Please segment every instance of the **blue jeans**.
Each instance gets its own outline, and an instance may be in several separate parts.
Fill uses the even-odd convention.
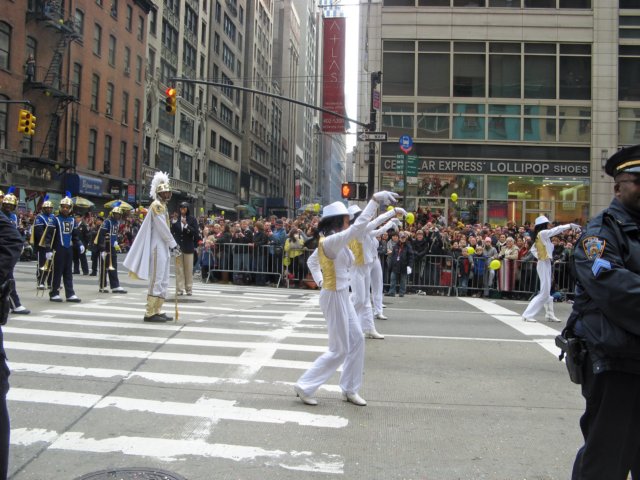
[[[404,295],[406,291],[406,283],[407,277],[406,273],[398,273],[392,270],[390,276],[390,283],[389,294],[395,295],[396,291],[396,285],[398,276],[399,278],[399,294]]]
[[[469,276],[467,275],[463,275],[458,277],[458,295],[461,296],[467,296],[467,291],[469,280]]]

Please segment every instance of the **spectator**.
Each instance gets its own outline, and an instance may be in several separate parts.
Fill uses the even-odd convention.
[[[399,284],[399,296],[404,297],[406,290],[407,275],[411,274],[414,260],[413,250],[410,243],[407,242],[409,235],[404,231],[399,234],[399,242],[393,248],[391,253],[390,268],[390,286],[388,296],[395,296],[397,284]]]

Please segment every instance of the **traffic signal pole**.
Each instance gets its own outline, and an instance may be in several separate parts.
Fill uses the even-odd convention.
[[[370,122],[368,128],[370,132],[376,132],[377,112],[374,106],[374,97],[377,85],[381,82],[381,78],[382,72],[378,71],[379,72],[372,72],[371,75],[370,107]],[[368,191],[370,195],[374,192],[375,174],[376,144],[374,141],[369,142],[368,159]]]

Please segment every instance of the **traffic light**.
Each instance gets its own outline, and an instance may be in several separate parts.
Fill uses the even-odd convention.
[[[172,115],[176,115],[177,103],[177,93],[176,89],[172,87],[167,87],[166,92],[165,109],[168,114]]]
[[[355,199],[357,194],[357,184],[353,182],[350,182],[346,183],[342,183],[341,192],[341,194],[342,198],[349,199]]]
[[[29,111],[24,109],[20,109],[19,113],[18,126],[18,131],[26,135],[32,136],[35,135],[36,117],[29,112]]]
[[[360,200],[367,200],[368,198],[368,184],[363,182],[364,183],[358,183],[357,194],[357,199]]]

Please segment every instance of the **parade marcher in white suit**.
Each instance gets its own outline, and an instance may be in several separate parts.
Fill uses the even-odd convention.
[[[529,322],[535,322],[535,316],[541,309],[544,305],[545,311],[545,319],[550,322],[558,322],[562,321],[555,316],[553,306],[553,298],[551,295],[552,271],[551,257],[553,250],[553,245],[550,238],[570,229],[579,231],[580,226],[576,224],[566,224],[551,228],[549,228],[549,219],[543,215],[536,218],[534,231],[532,239],[533,243],[531,248],[531,252],[537,259],[537,272],[539,279],[540,286],[538,294],[531,300],[525,311],[522,315],[523,320]]]
[[[171,189],[168,175],[163,172],[156,172],[151,183],[150,196],[154,199],[139,231],[123,264],[130,272],[132,276],[149,281],[149,286],[144,322],[165,322],[173,319],[160,311],[167,295],[167,291],[169,280],[170,258],[182,254],[170,230],[168,209],[166,203],[171,197]]]
[[[374,262],[378,262],[375,237],[371,238],[371,233],[381,224],[392,218],[398,212],[406,213],[403,209],[398,208],[389,210],[368,223],[363,231],[349,242],[349,247],[354,256],[354,262],[351,272],[351,297],[357,314],[361,322],[362,329],[365,337],[375,339],[384,339],[383,335],[376,331],[370,299],[371,279],[371,272]],[[352,205],[348,210],[353,223],[361,213],[360,206]]]
[[[377,252],[379,244],[377,237],[387,232],[391,229],[397,230],[402,223],[398,218],[393,218],[380,228],[371,232],[372,244],[373,252],[375,260],[371,265],[370,273],[371,295],[374,317],[380,320],[387,320],[387,318],[383,313],[383,291],[384,287],[382,266]]]
[[[361,233],[375,214],[378,205],[384,203],[388,204],[397,202],[397,195],[390,192],[383,191],[375,194],[355,223],[349,227],[349,214],[343,203],[337,201],[323,208],[323,216],[318,226],[321,235],[318,247],[308,261],[308,267],[316,283],[321,287],[320,298],[320,306],[327,323],[329,343],[328,348],[296,382],[294,390],[304,403],[310,405],[317,405],[317,400],[313,396],[317,389],[328,380],[342,364],[342,371],[340,382],[344,400],[360,406],[366,405],[366,401],[358,394],[362,381],[364,362],[364,338],[359,320],[349,296],[349,270],[353,263],[354,257],[348,247],[349,241]]]

